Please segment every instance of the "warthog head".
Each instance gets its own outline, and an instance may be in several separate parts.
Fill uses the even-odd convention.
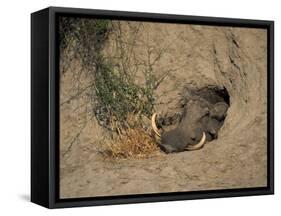
[[[202,148],[206,141],[210,141],[216,138],[219,130],[223,124],[226,114],[227,110],[229,106],[227,103],[222,101],[214,103],[204,99],[198,99],[194,100],[189,100],[184,107],[184,111],[177,127],[169,131],[159,130],[156,123],[157,121],[157,113],[154,113],[151,118],[152,128],[155,134],[160,140],[160,147],[163,151],[167,153],[184,151],[185,150],[196,150]]]

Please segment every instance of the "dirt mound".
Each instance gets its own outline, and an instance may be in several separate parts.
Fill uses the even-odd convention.
[[[136,66],[145,69],[148,63],[145,58],[150,54],[151,60],[158,59],[152,67],[156,77],[163,78],[156,91],[156,98],[155,107],[164,117],[172,116],[181,111],[182,95],[186,86],[199,89],[210,86],[217,86],[222,89],[226,89],[229,95],[229,102],[230,106],[223,126],[220,130],[217,139],[206,144],[202,150],[172,154],[161,153],[161,157],[156,157],[141,159],[113,160],[106,160],[99,154],[100,148],[107,137],[106,130],[97,124],[95,117],[90,114],[91,108],[86,91],[81,94],[78,99],[61,105],[60,172],[60,193],[62,198],[116,195],[123,194],[153,193],[179,191],[222,189],[266,186],[267,182],[266,108],[267,104],[266,100],[267,48],[267,30],[247,28],[210,27],[206,26],[128,22],[121,22],[121,28],[123,32],[123,40],[135,44],[132,52],[134,57],[128,67],[134,68]],[[73,61],[71,66],[61,79],[61,102],[66,101],[72,94],[71,88],[76,85],[77,79],[73,79],[71,73],[81,67],[79,61]],[[109,58],[116,53],[115,39],[111,36],[104,52]],[[143,78],[141,73],[136,73],[135,78],[142,84]],[[78,78],[87,87],[87,75]],[[130,32],[137,30],[135,40]],[[80,136],[72,135],[73,131],[78,132]]]

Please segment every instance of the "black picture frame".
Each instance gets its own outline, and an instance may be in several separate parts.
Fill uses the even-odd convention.
[[[193,16],[144,13],[100,10],[51,7],[45,9],[32,13],[31,18],[31,201],[48,208],[56,208],[86,206],[120,204],[183,200],[244,196],[274,194],[274,21],[237,19]],[[58,127],[59,111],[58,107],[59,97],[58,48],[58,26],[57,19],[59,15],[68,15],[80,17],[93,17],[113,19],[178,23],[195,24],[217,26],[227,26],[257,28],[262,28],[267,29],[267,59],[268,63],[267,67],[267,107],[268,111],[267,132],[267,187],[238,189],[213,190],[203,191],[162,193],[156,194],[128,195],[102,197],[59,199],[59,157],[58,153],[59,133]]]

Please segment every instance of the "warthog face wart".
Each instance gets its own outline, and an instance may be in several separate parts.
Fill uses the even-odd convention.
[[[159,145],[162,150],[167,153],[178,152],[186,150],[196,150],[202,148],[206,141],[210,141],[216,138],[219,130],[223,124],[229,105],[225,102],[220,101],[214,104],[204,99],[197,99],[195,100],[189,100],[185,106],[182,117],[179,123],[177,128],[169,131],[160,131],[156,125],[157,114],[155,112],[152,117],[152,127],[154,132],[160,139],[160,143]]]

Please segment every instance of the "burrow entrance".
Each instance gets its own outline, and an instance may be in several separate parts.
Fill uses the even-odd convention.
[[[172,116],[163,116],[158,118],[157,125],[164,130],[168,130],[172,128],[180,127],[180,130],[185,131],[186,129],[186,136],[195,142],[202,137],[202,131],[205,131],[207,139],[205,140],[210,141],[214,139],[217,139],[220,128],[223,126],[228,110],[230,106],[230,97],[226,87],[213,86],[206,86],[202,88],[186,88],[181,97],[181,101],[179,102],[181,107],[181,112],[177,112]]]

